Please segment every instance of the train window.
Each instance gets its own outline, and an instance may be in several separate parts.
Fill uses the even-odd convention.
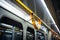
[[[23,40],[23,30],[20,29],[16,27],[15,27],[14,31],[15,29],[14,36],[14,40]]]
[[[10,30],[8,29],[7,31],[7,28],[3,35],[2,40],[12,40],[12,30]]]
[[[45,40],[45,36],[44,33],[40,32],[42,31],[37,31],[37,40]]]
[[[26,40],[35,40],[35,38],[34,29],[33,29],[29,27],[27,29],[26,36]]]
[[[12,38],[11,40],[23,40],[23,27],[22,24],[20,22],[15,21],[7,17],[3,17],[1,18],[1,23],[5,25],[5,24],[11,25],[13,29],[12,32],[14,32],[12,34],[10,32],[8,36],[8,33],[6,33],[6,37],[11,37]],[[5,34],[3,35],[4,36]],[[12,37],[11,36],[12,36]],[[4,39],[5,40],[5,39]],[[8,39],[7,40],[8,40]],[[10,40],[10,39],[9,39]]]
[[[12,40],[13,38],[12,37],[12,33],[13,35],[12,29],[6,28],[2,28],[4,27],[0,26],[0,40]]]

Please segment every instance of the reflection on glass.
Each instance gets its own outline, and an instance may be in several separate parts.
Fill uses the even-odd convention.
[[[14,40],[23,40],[23,31],[21,29],[17,28],[15,28],[14,36]]]
[[[44,33],[40,32],[37,32],[37,40],[45,40],[45,38]]]
[[[26,40],[35,40],[34,35],[35,37],[34,32],[34,30],[28,27],[27,30],[26,36]]]
[[[0,34],[1,32],[0,39],[1,40],[12,40],[12,34],[11,29],[7,30],[8,29],[3,30],[5,29],[1,30],[0,28]]]

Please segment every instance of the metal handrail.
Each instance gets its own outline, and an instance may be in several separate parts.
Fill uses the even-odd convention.
[[[42,20],[31,10],[20,0],[16,0],[16,1],[24,10],[30,14],[34,14],[33,15],[36,20],[41,20],[41,21],[50,31],[56,35],[58,39],[60,39],[59,35],[57,34],[59,33],[57,33],[52,29]]]

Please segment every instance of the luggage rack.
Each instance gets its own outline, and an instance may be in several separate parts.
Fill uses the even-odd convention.
[[[40,29],[39,26],[37,28],[35,20],[36,21],[37,21],[40,26],[41,24],[42,23],[51,31],[54,36],[55,34],[55,38],[56,36],[59,40],[60,39],[59,35],[57,34],[59,33],[57,33],[52,29],[42,20],[31,10],[20,0],[16,0],[17,3],[29,14],[33,25],[35,29],[39,29],[38,30]]]

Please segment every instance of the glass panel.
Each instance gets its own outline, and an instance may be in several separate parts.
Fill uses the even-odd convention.
[[[26,36],[26,40],[35,40],[34,30],[28,27],[27,30]]]
[[[37,40],[45,40],[45,36],[44,33],[43,33],[39,31],[37,31]]]
[[[12,29],[5,29],[0,27],[0,40],[12,40]]]
[[[23,40],[23,30],[20,29],[15,27],[14,38],[14,40]]]

